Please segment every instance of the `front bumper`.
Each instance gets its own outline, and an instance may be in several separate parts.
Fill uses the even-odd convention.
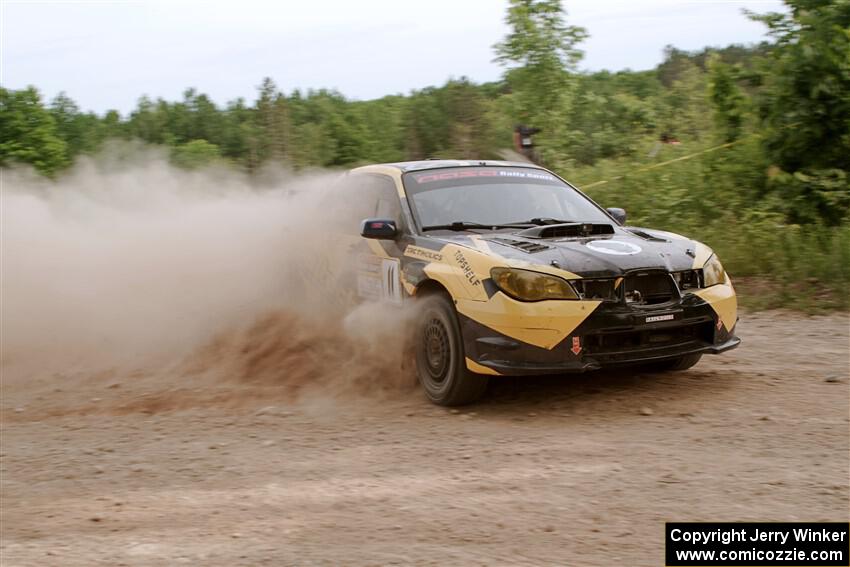
[[[717,354],[736,348],[742,341],[734,334],[735,322],[722,321],[710,304],[696,296],[688,296],[676,304],[652,309],[635,309],[619,303],[602,304],[562,340],[551,349],[533,345],[502,334],[466,316],[461,315],[461,325],[467,359],[473,363],[468,366],[473,370],[502,375],[524,375],[577,373],[604,368],[666,360],[690,354]]]

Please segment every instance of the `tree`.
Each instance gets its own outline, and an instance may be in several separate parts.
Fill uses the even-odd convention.
[[[364,137],[364,159],[370,162],[377,163],[402,161],[405,157],[404,152],[405,143],[404,128],[404,122],[407,106],[407,99],[399,95],[394,95],[375,100],[353,102],[366,135]]]
[[[761,116],[764,129],[764,146],[768,156],[781,171],[771,179],[770,185],[782,198],[790,222],[810,222],[822,220],[835,225],[843,221],[850,211],[850,0],[785,0],[790,8],[790,14],[749,15],[768,26],[769,34],[777,41],[769,55],[764,89],[761,95]]]
[[[260,152],[261,160],[269,159],[275,161],[281,161],[288,157],[290,148],[288,147],[291,136],[290,129],[291,127],[288,104],[283,94],[279,92],[277,86],[271,78],[266,77],[259,88],[259,97],[256,103],[256,123],[262,134],[262,140],[260,146]]]
[[[222,142],[222,115],[216,106],[206,94],[198,93],[191,89],[191,94],[188,92],[184,94],[184,104],[188,111],[190,139],[202,139],[217,145]]]
[[[131,135],[149,143],[159,144],[166,143],[173,135],[167,125],[168,121],[168,106],[166,102],[160,99],[156,104],[146,96],[142,96],[139,100],[136,108],[130,115],[128,127]]]
[[[687,51],[678,49],[671,45],[666,45],[663,50],[664,58],[661,64],[658,65],[656,72],[658,79],[664,87],[669,88],[677,81],[681,78],[682,74],[691,68],[694,63],[693,58]]]
[[[187,143],[177,146],[173,149],[171,157],[174,164],[187,169],[192,169],[208,165],[220,159],[221,155],[219,147],[204,140],[193,140]]]
[[[510,0],[506,21],[511,31],[504,40],[494,46],[497,62],[508,67],[507,80],[518,100],[518,109],[521,115],[526,115],[535,120],[543,120],[549,114],[560,109],[569,85],[570,72],[574,72],[583,54],[577,47],[587,36],[585,28],[565,24],[566,13],[559,0]]]
[[[39,173],[51,176],[69,163],[66,144],[61,138],[54,119],[42,103],[40,95],[33,86],[23,90],[10,90],[0,87],[0,166],[8,166],[16,162],[32,164]]]
[[[764,15],[750,14],[751,18],[767,25],[770,34],[777,42],[769,54],[765,89],[761,99],[761,114],[766,131],[764,137],[766,150],[783,171],[793,172],[803,168],[824,169],[834,168],[850,170],[850,3],[846,0],[785,0],[791,10],[789,14],[772,13]]]
[[[79,108],[74,101],[67,96],[65,92],[60,92],[51,102],[49,111],[56,125],[57,135],[66,142],[67,158],[72,159],[79,153],[87,148],[87,135],[91,133],[82,122]]]
[[[449,127],[448,120],[443,102],[441,89],[434,87],[429,87],[420,91],[415,91],[410,95],[404,121],[405,127],[405,150],[408,159],[422,159],[432,157],[439,157],[446,151],[447,141],[449,137]]]
[[[122,121],[120,113],[116,110],[110,110],[105,113],[100,125],[101,131],[101,140],[112,138],[128,138],[126,123]]]
[[[714,117],[716,126],[725,142],[731,142],[737,140],[740,136],[745,114],[744,103],[744,98],[736,82],[736,69],[722,62],[719,55],[713,55],[708,61],[709,75],[709,96],[714,108]]]
[[[692,63],[686,69],[682,70],[669,89],[665,90],[660,100],[661,105],[660,120],[661,133],[677,138],[682,138],[686,137],[692,140],[698,140],[710,130],[711,118],[706,110],[710,105],[707,97],[706,76],[696,64]]]
[[[220,125],[221,129],[220,133],[222,154],[228,158],[239,159],[244,159],[248,152],[248,142],[246,129],[242,127],[251,122],[251,110],[247,107],[243,98],[238,98],[227,103]]]
[[[445,86],[446,96],[446,105],[450,127],[448,140],[450,155],[465,159],[475,159],[487,157],[488,149],[486,143],[485,100],[479,89],[463,76],[460,80],[451,81]]]

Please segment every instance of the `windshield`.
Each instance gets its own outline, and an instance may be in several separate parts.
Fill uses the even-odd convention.
[[[534,219],[554,219],[571,222],[612,222],[609,218],[589,200],[550,173],[537,169],[517,167],[498,167],[490,166],[449,168],[408,173],[404,175],[404,184],[420,228],[433,227],[455,223],[476,223],[489,226],[528,222]]]

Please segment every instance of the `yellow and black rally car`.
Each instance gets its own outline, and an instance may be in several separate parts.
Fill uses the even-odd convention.
[[[696,364],[704,353],[720,353],[737,347],[741,340],[735,336],[737,305],[734,289],[718,258],[707,245],[673,233],[627,226],[623,209],[604,209],[551,171],[530,164],[488,161],[430,160],[360,167],[348,173],[353,198],[364,213],[360,232],[370,250],[361,257],[356,275],[359,296],[399,303],[418,302],[415,342],[417,376],[429,398],[439,405],[458,405],[474,401],[484,392],[489,376],[582,372],[621,365],[648,364],[662,370],[683,370]]]

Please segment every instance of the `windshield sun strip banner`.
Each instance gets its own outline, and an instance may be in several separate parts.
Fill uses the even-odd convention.
[[[555,176],[542,170],[517,168],[504,168],[484,167],[478,168],[463,167],[407,173],[406,179],[412,180],[419,186],[440,182],[477,179],[513,181],[539,181],[557,184],[562,184]]]

